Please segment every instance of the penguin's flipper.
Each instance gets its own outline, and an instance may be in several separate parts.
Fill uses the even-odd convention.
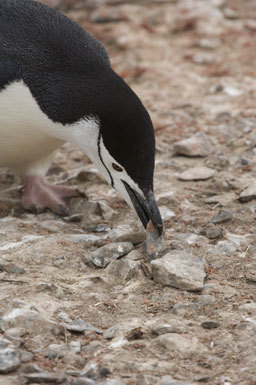
[[[70,214],[69,208],[66,206],[71,198],[80,197],[84,197],[85,195],[75,188],[68,187],[50,184],[44,177],[40,176],[25,176],[23,180],[23,185],[21,203],[24,209],[31,211],[38,214],[48,209],[54,212],[59,215],[69,216]]]

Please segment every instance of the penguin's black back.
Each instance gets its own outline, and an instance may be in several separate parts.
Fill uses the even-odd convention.
[[[54,72],[59,71],[72,73],[81,73],[92,72],[102,65],[109,65],[109,58],[102,44],[94,38],[77,24],[66,17],[59,12],[33,0],[0,0],[0,60],[13,63],[12,65],[28,67],[31,71],[36,70],[48,72]]]

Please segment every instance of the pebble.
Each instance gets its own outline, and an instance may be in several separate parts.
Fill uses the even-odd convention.
[[[68,344],[68,348],[70,352],[76,353],[80,353],[81,349],[81,342],[79,341],[72,341]]]
[[[203,285],[205,276],[204,266],[204,262],[202,259],[193,256],[183,251],[173,251],[169,252],[161,258],[151,261],[153,277],[154,281],[168,286],[172,286],[182,290],[194,291],[198,291],[203,289]]]
[[[215,297],[211,295],[204,294],[199,296],[198,297],[197,302],[200,304],[211,304],[216,302],[216,301]]]
[[[168,333],[182,333],[186,332],[186,328],[182,325],[176,322],[173,322],[173,324],[159,324],[154,327],[151,329],[153,334],[158,335],[160,335]]]
[[[193,157],[196,156],[205,157],[209,155],[213,152],[213,147],[211,141],[211,139],[206,134],[202,132],[199,132],[194,135],[190,137],[174,143],[174,150],[177,154],[189,156]]]
[[[10,274],[24,274],[25,272],[24,268],[21,267],[16,265],[13,263],[5,263],[7,264],[0,263],[0,271],[2,271],[6,272]]]
[[[193,168],[187,169],[187,170],[179,174],[178,175],[178,179],[185,181],[195,181],[206,180],[211,178],[217,173],[216,170],[206,167],[195,167]]]
[[[109,328],[104,331],[103,336],[105,339],[110,340],[114,338],[119,330],[120,329],[116,326],[113,326]]]
[[[217,203],[223,206],[224,206],[230,203],[235,201],[237,199],[237,195],[236,194],[232,192],[228,192],[220,195],[216,195],[209,197],[205,199],[204,200],[205,203],[213,204],[217,204]]]
[[[88,363],[80,374],[82,376],[88,377],[94,380],[98,380],[97,379],[106,377],[111,373],[109,369],[101,366],[99,363],[93,361]]]
[[[32,361],[34,358],[34,354],[30,352],[23,350],[20,349],[19,352],[21,362],[26,363]]]
[[[167,221],[174,218],[176,215],[175,213],[166,206],[160,206],[159,208],[161,216],[163,220],[163,221]]]
[[[83,357],[78,354],[72,352],[68,352],[64,357],[63,360],[63,364],[68,365],[74,367],[83,368],[86,362],[85,358]]]
[[[157,343],[161,346],[165,348],[170,352],[170,351],[175,353],[176,354],[180,354],[185,358],[190,358],[196,355],[203,353],[205,353],[207,350],[205,346],[199,342],[197,338],[195,337],[191,339],[188,338],[176,333],[168,333],[158,336],[156,339]]]
[[[100,215],[101,213],[100,207],[98,203],[99,202],[93,202],[86,200],[82,199],[78,200],[79,199],[75,199],[71,201],[70,210],[71,208],[72,215],[76,214],[81,215],[85,215],[87,219],[89,217],[87,216],[96,215]]]
[[[108,283],[116,284],[122,283],[126,283],[126,282],[131,280],[134,278],[142,275],[142,273],[139,266],[139,262],[138,262],[131,260],[127,260],[123,259],[121,260],[117,260],[113,261],[108,265],[106,269],[107,279]]]
[[[222,229],[219,227],[218,227],[212,223],[209,223],[205,226],[204,231],[204,232],[207,238],[212,239],[216,239],[222,237],[223,233]]]
[[[237,248],[232,242],[224,241],[219,241],[216,246],[217,251],[221,252],[222,254],[231,255],[236,252]]]
[[[28,374],[24,374],[25,379],[28,384],[46,384],[50,383],[59,384],[63,383],[66,379],[66,376],[61,374],[53,373],[47,372],[49,371],[40,371],[42,372]]]
[[[115,243],[111,243],[104,246],[98,249],[91,253],[88,260],[96,267],[100,268],[104,268],[112,261],[110,260],[115,260],[129,253],[133,248],[133,244],[130,242],[117,242]]]
[[[239,308],[239,309],[248,313],[249,314],[256,314],[256,303],[248,303],[241,305]]]
[[[72,383],[72,385],[96,385],[96,382],[93,380],[87,377],[79,377],[75,379],[74,379]]]
[[[17,354],[16,350],[9,348],[3,348],[5,349],[0,349],[0,373],[3,374],[15,371],[20,365],[21,363],[18,353]]]
[[[220,326],[219,322],[212,320],[209,320],[205,321],[201,323],[201,327],[205,329],[211,329],[218,328]]]
[[[256,199],[256,181],[252,180],[252,181],[248,187],[241,193],[239,197],[239,201],[243,203],[243,202],[247,202],[252,200],[255,199]]]
[[[48,348],[48,357],[49,359],[62,358],[66,354],[68,350],[66,344],[50,344]]]
[[[77,332],[82,333],[86,331],[94,331],[98,334],[103,334],[103,331],[100,329],[94,326],[90,323],[81,319],[77,319],[65,324],[66,329],[72,332]]]
[[[216,48],[220,45],[221,42],[219,38],[215,37],[211,38],[203,38],[199,40],[197,44],[200,48],[212,50]]]
[[[232,214],[231,212],[223,210],[219,210],[219,212],[211,218],[209,222],[215,224],[223,223],[231,220],[233,215]]]

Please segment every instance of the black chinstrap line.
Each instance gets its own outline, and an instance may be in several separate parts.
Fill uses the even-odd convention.
[[[109,175],[111,181],[111,185],[114,189],[115,188],[114,185],[114,181],[112,176],[110,172],[104,162],[101,154],[100,143],[101,138],[102,136],[100,132],[99,132],[97,144],[98,150],[98,154],[100,159],[102,163]]]

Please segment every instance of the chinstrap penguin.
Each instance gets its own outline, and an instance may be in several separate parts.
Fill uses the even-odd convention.
[[[144,227],[151,227],[157,236],[161,236],[163,229],[162,219],[153,194],[153,179],[155,155],[155,142],[154,131],[150,117],[140,100],[127,84],[114,71],[111,67],[109,58],[103,45],[78,25],[59,12],[33,0],[0,0],[0,167],[7,166],[22,178],[23,192],[21,202],[24,208],[41,210],[48,208],[60,213],[65,210],[65,206],[69,198],[79,195],[76,190],[62,186],[50,185],[44,177],[51,163],[54,151],[67,141],[79,146],[91,159],[105,178],[137,213]]]

